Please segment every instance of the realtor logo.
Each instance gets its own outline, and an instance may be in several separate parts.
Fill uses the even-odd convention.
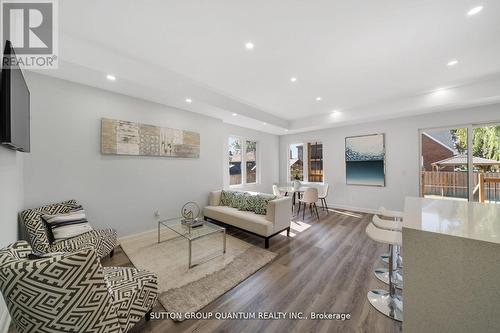
[[[40,69],[57,68],[57,19],[56,14],[57,4],[56,0],[38,0],[24,1],[4,0],[1,7],[2,27],[2,51],[7,39],[11,42],[17,57],[6,59],[4,56],[3,65],[20,65],[26,67]]]

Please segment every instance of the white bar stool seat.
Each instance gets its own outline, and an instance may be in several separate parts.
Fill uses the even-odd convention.
[[[402,232],[402,223],[395,221],[382,219],[375,215],[374,214],[372,221],[375,226],[380,229]],[[398,270],[400,261],[399,250],[399,246],[396,244],[392,244],[396,246],[396,258],[393,262],[394,278],[394,283],[397,288],[402,289],[403,287],[403,277],[400,270]],[[389,269],[385,268],[378,268],[374,270],[375,276],[381,281],[386,284],[389,284]],[[389,259],[390,253],[386,253],[381,256],[383,262],[389,264]]]
[[[389,269],[388,273],[389,287],[389,291],[378,289],[371,290],[367,293],[367,297],[372,306],[373,306],[380,312],[391,318],[399,321],[403,321],[403,308],[402,297],[396,293],[396,287],[393,280],[394,272],[393,270],[394,246],[402,246],[402,233],[398,231],[381,229],[376,227],[372,222],[366,227],[366,233],[372,240],[389,245],[391,255],[389,258]]]
[[[403,212],[396,211],[392,210],[389,210],[382,206],[380,206],[378,212],[379,210],[379,215],[388,218],[397,223],[401,223],[403,219]],[[387,264],[388,264],[388,261],[389,253],[385,253],[380,256],[380,257],[383,262]],[[393,230],[392,228],[385,228],[381,226],[378,227],[382,227],[381,228]],[[385,219],[379,219],[385,221],[387,220]],[[398,229],[393,229],[396,230]]]
[[[382,219],[378,216],[374,214],[372,221],[374,225],[378,228],[387,230],[402,231],[402,223],[397,221]]]
[[[379,211],[380,215],[391,218],[395,220],[401,221],[403,219],[404,213],[399,211],[389,210],[382,206],[382,207],[379,208]]]
[[[389,230],[382,229],[377,227],[371,222],[366,229],[366,234],[372,239],[378,242],[390,245],[402,245],[402,236],[401,232]]]

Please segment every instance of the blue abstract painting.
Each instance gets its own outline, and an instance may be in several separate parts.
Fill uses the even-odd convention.
[[[374,134],[365,136],[347,137],[345,141],[346,179],[346,183],[352,185],[385,186],[385,151],[384,134]]]

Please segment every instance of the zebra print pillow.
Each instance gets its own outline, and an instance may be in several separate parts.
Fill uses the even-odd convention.
[[[92,230],[92,228],[86,219],[85,210],[81,209],[66,213],[54,215],[43,215],[42,218],[46,224],[49,236],[49,239],[52,243],[70,238],[72,238]]]

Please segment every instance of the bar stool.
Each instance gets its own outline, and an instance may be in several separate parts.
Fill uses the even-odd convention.
[[[393,277],[394,281],[393,282],[397,288],[402,289],[403,287],[403,278],[401,269],[402,267],[400,258],[400,250],[399,246],[395,246],[394,251],[393,264],[393,268],[392,266],[394,272]],[[372,222],[377,228],[385,230],[401,232],[402,230],[402,223],[390,220],[382,219],[376,215],[374,215],[372,221]],[[389,269],[385,268],[376,268],[374,271],[375,276],[381,281],[389,285]],[[389,260],[390,254],[386,254],[382,256],[387,256],[388,262]]]
[[[394,221],[402,222],[404,214],[402,212],[391,210],[386,209],[385,207],[381,206],[378,211],[379,211],[379,215],[393,220]],[[380,257],[383,262],[387,264],[388,264],[388,260],[389,254],[387,253],[383,253]]]
[[[403,297],[397,293],[395,284],[393,282],[393,271],[394,245],[401,246],[402,242],[402,235],[399,231],[379,229],[374,224],[370,223],[366,229],[366,233],[372,240],[389,245],[390,251],[393,255],[389,256],[389,291],[378,289],[371,290],[367,293],[367,297],[371,305],[375,307],[378,311],[395,320],[399,321],[403,321]]]
[[[395,221],[402,221],[404,213],[399,211],[389,210],[382,206],[379,209],[380,216],[381,215],[385,217],[388,217],[394,220]]]

